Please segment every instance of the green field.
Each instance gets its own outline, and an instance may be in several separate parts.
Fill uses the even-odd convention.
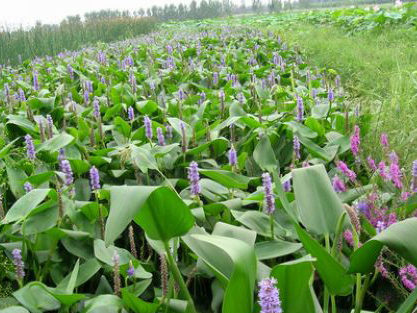
[[[413,313],[417,305],[417,217],[417,151],[414,147],[414,112],[417,72],[416,59],[417,5],[409,3],[392,6],[285,12],[278,14],[245,14],[224,18],[166,21],[143,18],[100,20],[98,29],[82,23],[84,37],[64,42],[53,49],[67,50],[51,56],[0,66],[0,313],[53,312],[297,313],[355,313],[382,312]],[[52,42],[52,37],[63,39],[65,30],[58,27],[39,40],[39,56]],[[17,58],[18,45],[0,56]]]

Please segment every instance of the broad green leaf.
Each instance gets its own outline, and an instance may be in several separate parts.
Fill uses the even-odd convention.
[[[172,238],[183,235],[193,226],[194,219],[189,209],[178,195],[171,189],[167,187],[133,186],[122,186],[118,187],[110,187],[110,212],[106,224],[105,240],[107,245],[114,241],[133,219],[144,229],[149,237],[153,239],[167,241]]]
[[[142,114],[149,115],[156,111],[158,109],[158,105],[155,101],[149,100],[143,100],[145,101],[140,101],[135,104],[138,111],[142,113]]]
[[[28,214],[24,221],[22,225],[22,233],[27,236],[28,235],[37,234],[45,231],[54,227],[55,226],[59,216],[59,212],[58,207],[55,201],[49,201],[43,205],[46,209],[39,207]]]
[[[271,172],[275,170],[280,166],[276,158],[272,147],[269,139],[267,135],[263,135],[256,146],[253,152],[253,157],[255,161],[259,166],[262,170],[266,171]]]
[[[116,251],[120,259],[119,264],[121,265],[129,263],[129,261],[133,259],[132,255],[127,250],[110,245],[106,247],[104,241],[100,239],[96,239],[95,241],[94,239],[94,254],[97,259],[106,264],[110,266],[114,266],[113,257]]]
[[[102,313],[119,312],[123,307],[123,300],[118,297],[114,295],[108,294],[104,295],[100,295],[85,302],[85,308],[83,312],[84,313]]]
[[[37,152],[44,151],[51,151],[49,152],[57,151],[71,143],[74,139],[74,137],[64,132],[46,141],[37,147]]]
[[[218,182],[224,186],[228,188],[234,188],[247,189],[249,183],[252,179],[248,177],[228,171],[224,170],[217,170],[199,169],[199,172],[204,175]]]
[[[85,283],[101,269],[101,264],[94,258],[92,258],[80,265],[78,273],[74,287],[75,288]],[[56,289],[59,290],[66,290],[70,285],[70,281],[72,277],[72,273],[70,273],[60,282]]]
[[[197,235],[190,235],[190,238],[185,242],[197,255],[227,281],[223,302],[222,313],[233,313],[237,312],[244,313],[252,313],[254,288],[256,273],[256,257],[252,248],[241,240],[215,235]]]
[[[33,313],[41,313],[47,311],[55,310],[59,309],[61,305],[59,301],[49,293],[41,283],[37,282],[31,282],[20,289],[13,293],[13,296],[26,308]]]
[[[147,173],[149,168],[150,169],[154,169],[154,170],[158,169],[158,165],[156,160],[154,156],[152,155],[150,150],[145,147],[141,146],[141,147],[132,146],[132,149],[131,156],[135,164],[143,173]]]
[[[316,258],[315,266],[320,275],[321,278],[329,290],[331,294],[344,296],[350,294],[353,288],[353,279],[351,275],[348,275],[346,269],[328,252],[302,228],[296,224],[295,226],[300,240],[302,243],[306,251]]]
[[[301,312],[312,313],[318,313],[322,312],[321,308],[315,304],[315,296],[313,288],[312,290],[311,280],[313,273],[312,259],[307,256],[300,259],[280,264],[274,267],[271,272],[271,276],[277,278],[277,287],[279,288],[280,294],[281,305],[283,312],[290,313],[297,313]]]
[[[251,230],[246,229],[241,227],[228,224],[221,222],[217,222],[219,223],[216,223],[212,234],[226,237],[238,239],[246,243],[250,246],[253,247],[255,243],[256,239],[256,232]]]
[[[417,240],[415,240],[417,233],[417,218],[410,218],[393,224],[369,240],[361,247],[352,254],[349,272],[352,273],[361,273],[365,274],[371,272],[383,246],[387,246],[392,251],[396,253],[415,266],[417,266]]]
[[[70,279],[67,286],[65,291],[66,291],[67,294],[71,294],[73,291],[75,287],[79,271],[79,259],[78,259],[71,274]]]
[[[155,313],[159,306],[159,304],[157,303],[150,303],[143,300],[130,293],[126,288],[122,289],[122,298],[125,305],[129,308],[136,313]]]
[[[187,154],[197,155],[198,154],[206,150],[211,146],[215,146],[220,153],[225,151],[229,145],[229,141],[227,139],[223,138],[218,138],[216,139],[211,141],[200,145],[199,146],[192,149],[187,150]]]
[[[18,168],[8,163],[10,162],[6,162],[6,167],[8,182],[11,190],[13,194],[16,198],[18,198],[22,197],[25,193],[23,186],[25,179],[27,179],[27,175],[23,169],[22,168]]]
[[[271,259],[280,257],[294,253],[302,248],[302,243],[297,243],[285,241],[278,239],[276,239],[272,241],[257,242],[255,246],[255,252],[259,260]]]
[[[0,313],[28,313],[30,312],[23,307],[17,306],[11,306],[1,310],[0,309]]]
[[[293,181],[295,198],[301,221],[308,230],[318,235],[331,234],[335,233],[339,217],[344,212],[343,205],[333,188],[327,173],[323,165],[317,165],[293,170]]]
[[[291,121],[283,123],[287,125],[293,130],[293,132],[297,133],[303,137],[308,138],[315,138],[317,137],[317,133],[306,126],[298,122],[294,121]]]
[[[250,210],[244,212],[235,210],[232,210],[231,212],[235,219],[250,229],[254,230],[260,235],[267,237],[271,237],[270,221],[270,217],[266,214],[258,211]],[[275,236],[286,236],[286,230],[284,229],[274,220],[274,232]]]
[[[1,222],[5,224],[13,222],[21,219],[25,217],[33,210],[49,195],[57,194],[54,190],[50,189],[34,189],[16,201],[7,213],[5,217]]]
[[[300,135],[299,134],[299,139],[303,146],[307,148],[311,155],[317,157],[326,161],[329,162],[336,156],[337,150],[337,146],[332,146],[331,148],[330,146],[328,150],[322,148],[311,140],[307,138]]]

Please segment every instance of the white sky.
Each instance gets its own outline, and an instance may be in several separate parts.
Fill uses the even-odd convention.
[[[103,9],[112,9],[125,10],[127,9],[131,11],[140,9],[141,7],[145,9],[153,5],[161,5],[175,3],[173,4],[185,3],[189,4],[192,0],[0,0],[0,26],[8,25],[11,26],[17,26],[21,24],[25,26],[32,25],[38,20],[44,23],[58,23],[68,15],[74,15],[78,14],[82,15],[87,12],[96,11]],[[248,4],[250,0],[245,0]]]

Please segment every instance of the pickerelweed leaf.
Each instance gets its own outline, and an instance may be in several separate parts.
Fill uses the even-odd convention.
[[[149,238],[166,241],[174,237],[183,235],[192,227],[194,220],[190,210],[176,193],[171,188],[160,186],[156,187],[144,186],[115,186],[109,188],[110,192],[110,212],[106,223],[105,240],[106,244],[112,243],[128,225],[134,219],[146,232]]]
[[[266,171],[271,172],[275,170],[279,167],[279,163],[276,158],[268,136],[263,135],[260,139],[253,152],[253,157],[255,161],[259,166],[262,170]]]
[[[317,259],[314,265],[323,281],[331,294],[344,296],[349,294],[353,288],[353,279],[351,275],[347,274],[347,270],[328,252],[302,228],[298,225],[295,225],[298,236],[303,245],[304,249],[314,257]]]
[[[190,248],[211,267],[221,275],[228,281],[223,300],[222,312],[227,313],[241,312],[242,313],[252,313],[253,301],[254,284],[256,276],[256,257],[252,247],[240,240],[216,235],[197,235],[191,235],[190,240],[185,241]],[[241,301],[235,301],[238,297]]]
[[[224,186],[228,188],[234,188],[247,189],[249,182],[253,179],[233,172],[222,170],[217,170],[199,169],[199,172],[204,175],[218,182]]]
[[[265,241],[256,243],[255,247],[255,251],[256,255],[259,260],[271,259],[280,257],[294,253],[301,249],[303,247],[301,243],[297,243],[291,242],[276,239],[272,241]]]
[[[281,309],[282,307],[283,312],[294,313],[302,312],[317,313],[321,313],[322,311],[321,307],[316,304],[317,300],[311,283],[311,279],[313,275],[313,265],[314,259],[308,256],[289,262],[282,263],[274,267],[271,272],[271,276],[277,279],[277,286],[280,291]]]
[[[70,144],[74,139],[74,137],[64,132],[60,134],[55,136],[38,146],[37,150],[38,152],[43,151],[51,151],[49,152],[57,151],[62,148]]]
[[[308,230],[318,235],[331,234],[335,233],[338,220],[340,216],[344,211],[342,203],[333,188],[327,173],[323,165],[317,165],[293,170],[294,193],[297,206],[301,221]]]
[[[417,266],[417,241],[414,239],[417,234],[417,218],[409,218],[407,219],[393,224],[369,240],[362,246],[352,254],[350,264],[349,273],[361,273],[365,274],[371,272],[383,246],[387,247],[392,251],[396,252],[400,256],[415,266]]]
[[[34,189],[16,201],[7,213],[5,217],[2,221],[3,224],[14,222],[20,220],[24,218],[42,202],[48,195],[56,198],[56,191],[49,189]]]

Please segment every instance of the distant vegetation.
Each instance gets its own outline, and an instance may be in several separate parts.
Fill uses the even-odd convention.
[[[241,0],[238,4],[229,0],[202,0],[198,2],[194,0],[188,5],[181,3],[177,5],[153,6],[145,10],[143,8],[133,11],[104,10],[86,13],[83,19],[80,15],[66,17],[60,24],[43,24],[39,22],[33,27],[29,29],[20,28],[14,29],[6,27],[0,28],[0,64],[18,64],[22,60],[49,55],[53,55],[66,50],[77,50],[86,45],[98,42],[109,42],[133,37],[150,32],[155,29],[158,21],[163,21],[213,18],[240,14],[268,12],[273,13],[291,9],[330,7],[356,4],[389,2],[385,0],[360,0],[356,1],[348,0],[341,1],[327,0],[323,1],[311,0],[300,0],[294,3],[278,0],[270,0],[266,3],[262,3],[261,0],[253,0],[249,1]]]
[[[79,16],[65,18],[59,25],[51,25],[38,23],[32,28],[28,30],[21,28],[16,30],[6,29],[0,30],[0,64],[11,63],[11,64],[20,63],[20,61],[38,56],[55,55],[65,50],[75,50],[79,49],[84,45],[97,42],[109,42],[139,35],[152,31],[156,26],[156,19],[149,17],[116,16],[111,18],[87,18],[83,22]]]

